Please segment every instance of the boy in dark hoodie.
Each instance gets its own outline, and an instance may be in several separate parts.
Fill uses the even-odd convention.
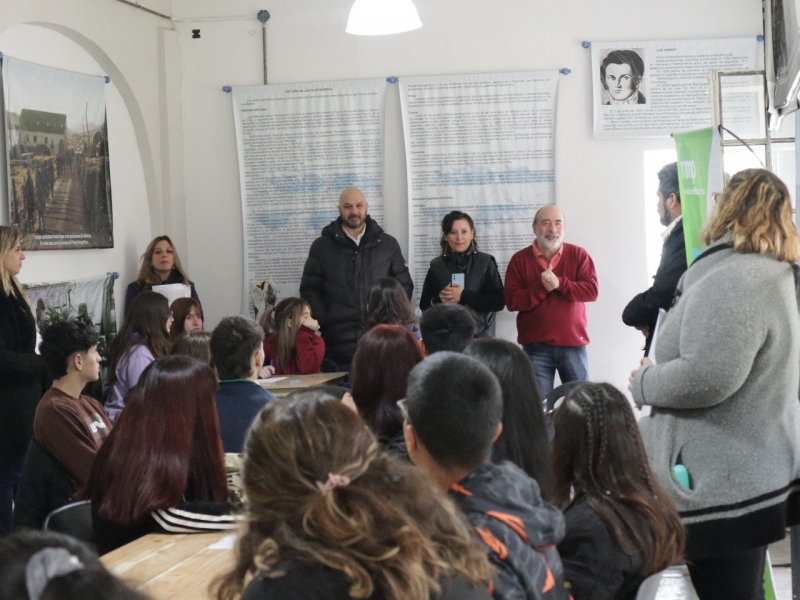
[[[409,455],[412,461],[431,475],[461,508],[483,542],[497,571],[491,591],[495,600],[557,600],[570,598],[563,585],[563,568],[555,545],[565,536],[564,516],[554,507],[542,500],[537,483],[512,463],[490,463],[492,444],[502,430],[502,393],[496,377],[483,365],[471,357],[446,351],[437,353],[417,365],[409,376],[406,401],[399,401],[405,417],[404,430]]]

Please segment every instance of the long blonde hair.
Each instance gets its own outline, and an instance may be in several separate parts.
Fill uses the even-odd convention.
[[[259,323],[268,335],[274,335],[273,350],[275,357],[276,367],[285,373],[290,367],[293,355],[296,349],[296,342],[297,334],[301,326],[302,314],[304,310],[311,307],[305,300],[297,297],[290,297],[282,300],[273,307],[266,310],[259,319]]]
[[[3,292],[9,297],[13,296],[20,297],[30,306],[30,301],[16,277],[7,272],[4,265],[5,258],[21,240],[21,234],[18,228],[6,226],[0,226],[0,280]]]
[[[428,600],[432,592],[440,591],[439,580],[460,574],[475,585],[487,582],[491,572],[485,551],[479,546],[457,508],[420,469],[388,456],[357,414],[326,393],[315,391],[296,393],[267,405],[253,422],[245,443],[243,478],[246,500],[246,530],[238,542],[237,563],[231,572],[217,580],[217,600],[232,600],[241,592],[248,569],[254,564],[264,578],[282,577],[286,562],[323,565],[338,571],[351,583],[350,596],[365,599],[379,589],[387,600]]]
[[[162,241],[168,241],[173,252],[174,264],[174,269],[178,271],[183,278],[183,283],[187,285],[191,283],[183,268],[175,246],[171,239],[166,234],[153,239],[149,244],[141,258],[141,264],[139,273],[136,282],[140,284],[160,285],[162,282],[152,265],[152,258],[157,244]]]
[[[793,221],[790,194],[784,183],[773,173],[764,169],[747,169],[735,174],[719,198],[715,209],[701,234],[707,245],[729,235],[735,252],[760,254],[771,253],[777,260],[793,263],[800,257],[800,237]]]

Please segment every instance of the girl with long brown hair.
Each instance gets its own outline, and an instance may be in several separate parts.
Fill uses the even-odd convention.
[[[124,407],[126,397],[130,389],[134,387],[145,368],[155,360],[168,354],[171,348],[170,330],[173,320],[166,297],[154,292],[144,292],[135,298],[120,331],[112,342],[109,353],[109,391],[105,407],[111,421],[115,420]]]
[[[35,353],[36,331],[34,318],[29,301],[17,279],[25,257],[21,244],[21,236],[18,229],[0,225],[0,399],[0,504],[0,535],[11,531],[12,503],[19,478],[27,446],[33,434],[34,411],[45,389],[45,366],[41,357]]]
[[[403,435],[403,416],[396,403],[405,397],[409,372],[423,359],[422,350],[410,331],[401,324],[389,325],[377,325],[368,330],[358,341],[351,368],[352,396],[359,413],[385,447],[405,457],[406,453]]]
[[[399,282],[393,277],[383,277],[371,288],[366,310],[367,316],[367,327],[370,328],[380,324],[399,324],[409,330],[417,341],[421,341],[421,334],[418,321],[405,290]]]
[[[303,392],[269,404],[253,422],[245,444],[243,478],[246,501],[246,529],[238,542],[237,561],[233,570],[219,581],[217,600],[234,600],[242,590],[247,573],[254,568],[257,574],[242,596],[243,600],[294,599],[342,600],[365,597],[376,600],[488,599],[486,586],[491,571],[484,551],[475,543],[468,526],[455,507],[420,469],[394,460],[381,451],[374,436],[355,413],[334,398],[320,392]]]
[[[648,576],[666,568],[683,557],[684,530],[674,506],[650,469],[637,423],[627,399],[612,385],[587,383],[570,392],[554,416],[555,439],[553,448],[555,500],[565,513],[567,535],[558,545],[571,595],[577,600],[633,599],[641,582]]]
[[[178,298],[171,303],[170,307],[174,321],[171,328],[171,338],[174,344],[183,332],[197,331],[202,331],[204,328],[204,317],[202,307],[199,302],[191,298]]]
[[[310,305],[300,298],[290,297],[279,301],[274,308],[266,310],[259,319],[259,323],[267,334],[264,339],[265,365],[272,365],[277,374],[308,374],[319,373],[325,353],[325,345],[323,339],[316,334],[319,329],[319,323],[312,318]]]
[[[143,373],[140,381],[130,394],[127,405],[95,458],[84,495],[92,501],[93,523],[93,539],[101,555],[148,533],[178,533],[211,532],[233,528],[234,520],[228,513],[226,473],[215,401],[217,379],[212,367],[198,360],[182,356],[167,356],[152,363]]]

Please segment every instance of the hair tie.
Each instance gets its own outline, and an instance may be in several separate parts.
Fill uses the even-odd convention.
[[[28,561],[25,569],[26,587],[30,600],[39,600],[51,580],[84,568],[83,564],[79,559],[64,548],[58,547],[49,547],[41,550],[32,555]]]
[[[321,494],[326,495],[333,491],[335,488],[344,487],[350,484],[351,480],[348,476],[330,473],[329,474],[326,482],[316,481],[316,484]]]

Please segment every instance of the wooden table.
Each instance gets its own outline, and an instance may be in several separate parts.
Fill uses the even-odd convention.
[[[211,599],[208,589],[210,584],[215,578],[231,569],[235,561],[234,551],[230,549],[213,549],[209,547],[234,532],[229,531],[209,534],[149,534],[101,557],[101,562],[116,576],[135,589],[148,595],[154,600],[192,600]]]
[[[283,397],[294,391],[322,385],[330,385],[334,386],[342,383],[347,375],[347,372],[338,372],[334,373],[322,373],[306,375],[284,375],[275,377],[285,377],[282,380],[272,383],[267,380],[259,380],[258,383],[265,389],[269,391],[277,397]]]

